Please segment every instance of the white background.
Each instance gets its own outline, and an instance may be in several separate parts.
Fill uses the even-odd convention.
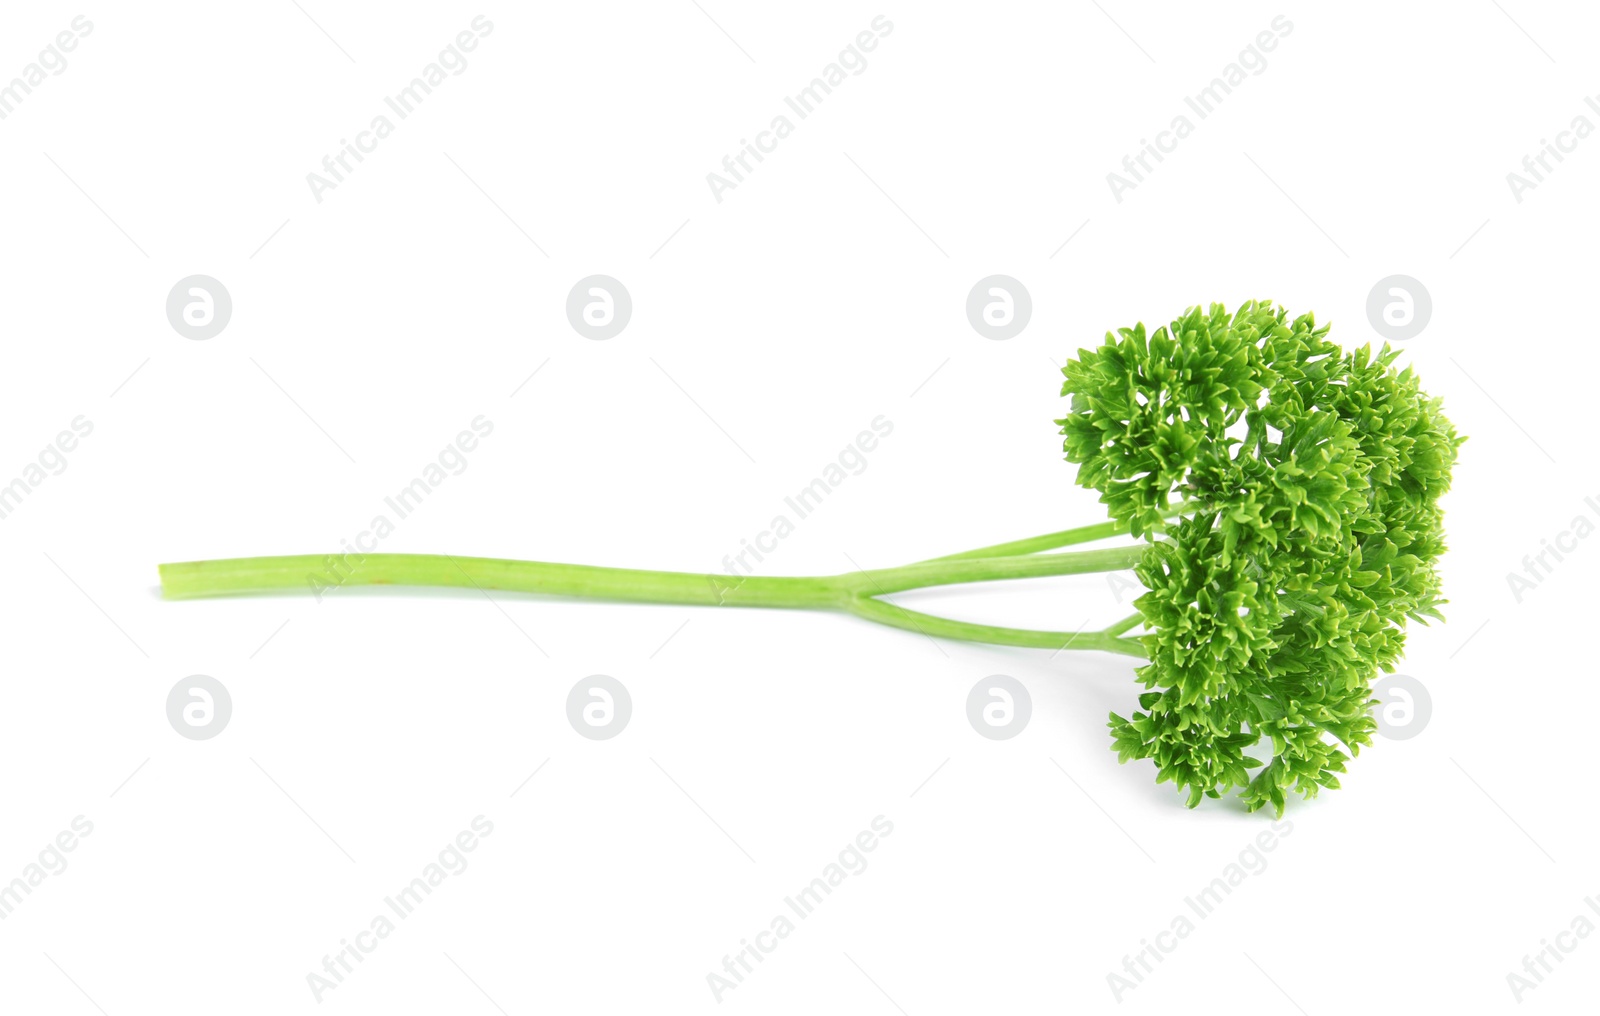
[[[95,829],[0,925],[0,1008],[20,1012],[749,1012],[1344,1012],[1355,1006],[1489,1012],[1518,1008],[1505,978],[1600,895],[1590,804],[1594,539],[1517,603],[1506,576],[1594,507],[1594,231],[1600,140],[1588,139],[1519,204],[1504,179],[1600,93],[1595,14],[1556,2],[1228,6],[1111,3],[772,7],[734,2],[473,6],[283,1],[257,4],[8,5],[0,34],[0,80],[17,73],[81,12],[94,30],[1,124],[0,482],[9,482],[80,413],[95,430],[0,526],[5,654],[0,720],[0,881],[15,878],[79,814]],[[1346,346],[1377,340],[1364,306],[1376,280],[1411,274],[1432,293],[1433,320],[1404,352],[1469,440],[1449,500],[1448,625],[1414,629],[1404,669],[1431,690],[1434,716],[1422,735],[1364,751],[1337,792],[1290,806],[1292,830],[1253,875],[1119,1003],[1106,980],[1271,823],[1228,802],[1188,811],[1148,764],[1117,765],[1104,718],[1134,705],[1131,659],[942,643],[834,615],[553,602],[467,594],[298,596],[167,604],[155,592],[158,561],[337,550],[480,413],[495,431],[383,548],[716,572],[880,413],[895,432],[764,564],[762,574],[821,574],[904,562],[1103,518],[1060,457],[1058,363],[1114,326],[1165,322],[1190,304],[1267,297],[1330,322]],[[1093,576],[903,599],[967,618],[1065,630],[1122,617],[1130,595]],[[854,75],[719,204],[704,178],[882,13],[895,27]],[[495,25],[468,61],[320,204],[305,179],[481,13]],[[830,898],[719,1004],[706,978],[880,814],[895,830]],[[495,832],[320,1005],[306,980],[479,814]],[[1144,183],[1115,201],[1105,178],[1282,14],[1294,30]],[[1027,684],[1034,719],[1014,741],[980,739],[964,716],[968,689],[996,672]],[[616,740],[584,740],[566,721],[568,689],[596,672],[626,683],[635,713]],[[635,313],[616,339],[582,339],[564,316],[567,290],[595,272],[624,281]],[[980,338],[963,312],[973,282],[1002,272],[1031,291],[1033,320],[1011,341]],[[214,340],[184,339],[163,314],[173,283],[201,272],[228,286],[234,317]],[[215,740],[181,739],[164,714],[168,690],[191,673],[223,681],[235,712]],[[1600,940],[1586,939],[1521,1005],[1561,1013],[1595,996]]]

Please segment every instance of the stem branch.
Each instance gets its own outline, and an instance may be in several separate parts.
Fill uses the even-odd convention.
[[[1138,625],[1143,621],[1143,614],[1135,611],[1135,613],[1107,627],[1104,631],[1106,635],[1118,636]]]
[[[858,597],[847,602],[844,609],[860,617],[885,625],[918,632],[931,637],[935,636],[983,643],[1055,650],[1098,650],[1143,658],[1147,656],[1140,643],[1101,632],[1068,632],[1010,628],[960,621],[909,610],[898,605],[871,597]]]

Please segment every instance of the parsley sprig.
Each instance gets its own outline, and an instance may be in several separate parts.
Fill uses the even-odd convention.
[[[1341,351],[1308,314],[1292,320],[1269,302],[1247,302],[1235,310],[1195,308],[1149,335],[1142,324],[1113,334],[1063,367],[1070,410],[1059,423],[1080,484],[1098,491],[1110,520],[907,565],[817,577],[729,576],[434,554],[347,553],[198,561],[160,565],[163,594],[172,599],[309,589],[317,595],[365,584],[454,587],[634,602],[833,610],[929,636],[1043,649],[1111,652],[1140,658],[1138,710],[1110,716],[1113,745],[1121,760],[1148,759],[1195,804],[1237,790],[1251,812],[1269,805],[1281,815],[1289,793],[1335,788],[1349,756],[1372,741],[1371,680],[1402,656],[1407,621],[1442,617],[1437,560],[1445,548],[1438,498],[1446,492],[1461,438],[1390,348]],[[886,598],[900,591],[956,584],[1131,569],[1147,587],[1134,614],[1095,632],[1042,631],[981,624],[909,610]],[[1061,550],[1119,535],[1138,541],[1118,548]]]

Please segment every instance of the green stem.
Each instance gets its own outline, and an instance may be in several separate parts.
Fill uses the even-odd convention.
[[[392,585],[473,588],[527,592],[587,599],[686,604],[804,608],[839,606],[842,600],[854,595],[877,595],[932,586],[1118,570],[1131,566],[1147,548],[1138,546],[1071,553],[923,563],[823,577],[775,577],[685,573],[518,560],[414,554],[310,555],[228,559],[160,565],[163,596],[174,599],[273,592],[302,588],[315,593],[350,585]]]
[[[870,597],[860,597],[847,602],[845,609],[856,615],[881,624],[934,636],[984,643],[1056,650],[1099,650],[1147,659],[1142,645],[1136,640],[1119,638],[1106,632],[1083,632],[1079,633],[1010,628],[959,621],[909,610],[898,605]]]
[[[947,561],[1002,556],[1024,555],[1126,534],[1129,527],[1124,523],[1113,520],[989,546],[932,559],[930,561]]]
[[[489,558],[402,554],[276,556],[164,564],[159,567],[164,598],[178,599],[305,590],[316,594],[348,586],[415,586],[514,591],[584,599],[673,604],[840,610],[893,626],[967,640],[1044,648],[1098,649],[1142,656],[1138,643],[1107,633],[1044,632],[971,624],[908,611],[875,598],[894,592],[945,585],[1121,570],[1132,566],[1148,548],[1147,543],[1127,547],[1066,553],[950,559],[822,577],[776,577],[686,573]]]
[[[307,555],[229,559],[160,565],[163,597],[177,599],[301,590],[320,595],[328,590],[350,586],[382,585],[469,588],[513,591],[597,600],[718,606],[722,605],[800,608],[835,608],[845,594],[835,578],[788,578],[697,574],[504,559],[411,554],[372,554],[364,555]]]
[[[839,578],[853,579],[856,592],[875,595],[939,585],[1125,570],[1134,566],[1148,549],[1148,543],[1125,547],[1054,554],[1032,554],[1020,556],[943,559],[885,569],[865,571]]]
[[[1142,613],[1137,612],[1109,626],[1104,630],[1106,634],[1115,636],[1120,635],[1141,623],[1144,619]]]
[[[1128,534],[1131,527],[1125,522],[1113,520],[989,546],[932,559],[932,561],[945,561],[989,557],[1023,555]],[[1194,502],[1181,502],[1162,511],[1162,516],[1168,519],[1175,518],[1197,507]]]

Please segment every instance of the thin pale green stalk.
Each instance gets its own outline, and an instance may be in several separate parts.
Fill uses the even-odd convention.
[[[1115,571],[1133,567],[1149,547],[1146,543],[1126,547],[1054,554],[1031,554],[1018,556],[944,559],[891,568],[858,572],[854,577],[856,590],[867,595],[879,595],[905,590],[952,584]]]
[[[1137,612],[1109,626],[1104,630],[1107,634],[1115,636],[1120,635],[1143,622],[1144,618],[1142,613]]]
[[[931,559],[930,562],[992,557],[1026,555],[1130,533],[1130,527],[1127,521],[1112,520],[975,549]],[[1175,518],[1196,507],[1195,502],[1184,502],[1162,511],[1162,516],[1168,519]]]
[[[830,607],[853,595],[877,595],[932,586],[1117,570],[1130,566],[1146,549],[1142,546],[1071,553],[923,563],[823,577],[779,577],[684,573],[504,559],[411,554],[313,555],[228,559],[160,565],[163,595],[170,599],[277,592],[298,589],[315,592],[348,586],[379,585],[481,588],[591,599],[721,606]]]
[[[1127,534],[1129,529],[1126,523],[1117,520],[1094,524],[989,546],[932,559],[929,563],[934,562],[981,558],[1025,555]]]
[[[1120,638],[1102,631],[1076,633],[1012,628],[965,622],[909,610],[898,605],[870,597],[849,600],[844,608],[856,615],[884,625],[900,628],[930,636],[993,644],[1056,650],[1097,650],[1144,658],[1146,654],[1141,644],[1135,640]]]
[[[573,564],[444,555],[387,554],[278,556],[161,564],[162,595],[169,599],[306,591],[318,595],[344,587],[365,586],[441,587],[530,593],[582,599],[697,605],[839,610],[896,627],[965,640],[1053,649],[1078,648],[1142,655],[1137,643],[1108,634],[1035,631],[972,624],[906,610],[876,598],[893,592],[947,585],[1109,571],[1131,567],[1147,548],[1143,545],[1068,553],[952,559],[818,577],[737,576],[613,568]]]

